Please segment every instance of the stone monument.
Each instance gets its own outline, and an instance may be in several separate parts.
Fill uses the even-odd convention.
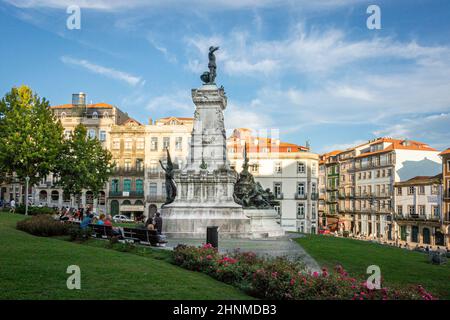
[[[179,238],[205,238],[207,226],[218,226],[220,238],[253,238],[285,235],[281,228],[270,224],[270,230],[263,229],[268,225],[265,220],[269,220],[275,216],[275,211],[268,206],[265,208],[266,214],[254,206],[246,213],[241,202],[236,203],[235,186],[239,176],[235,170],[231,169],[227,158],[226,135],[223,113],[227,105],[227,98],[223,87],[219,87],[215,84],[216,72],[215,52],[219,47],[209,47],[209,71],[202,74],[201,79],[204,83],[200,88],[192,90],[192,98],[196,108],[194,115],[194,122],[187,162],[185,167],[181,169],[175,169],[168,163],[164,169],[166,173],[166,183],[168,200],[161,210],[163,221],[163,231],[168,237]],[[272,213],[268,219],[267,210]],[[276,224],[275,218],[270,221]]]

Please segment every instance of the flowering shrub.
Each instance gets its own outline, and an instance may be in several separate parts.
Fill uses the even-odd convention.
[[[420,286],[414,288],[392,289],[384,287],[380,289],[369,289],[366,282],[358,280],[349,276],[342,266],[337,266],[332,272],[324,268],[319,272],[308,273],[303,264],[291,261],[283,257],[269,258],[257,257],[255,253],[235,251],[231,254],[221,254],[209,244],[198,247],[180,245],[175,248],[173,252],[174,263],[187,269],[206,273],[220,281],[236,286],[257,298],[283,300],[305,300],[309,299],[344,300],[409,300],[414,299],[433,300],[433,296]]]

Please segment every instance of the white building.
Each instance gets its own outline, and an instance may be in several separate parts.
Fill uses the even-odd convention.
[[[433,248],[440,246],[444,246],[444,240],[442,206],[442,173],[435,176],[418,176],[403,182],[399,182],[395,183],[395,192],[394,201],[397,243],[403,245],[422,247],[427,246]]]
[[[287,231],[297,231],[307,233],[318,233],[318,155],[310,152],[307,148],[293,144],[281,142],[277,139],[254,137],[249,129],[236,129],[227,141],[228,156],[231,166],[239,172],[242,170],[244,144],[247,142],[249,162],[249,170],[253,175],[256,181],[260,183],[265,190],[269,187],[281,204],[275,208],[279,212],[281,226]]]

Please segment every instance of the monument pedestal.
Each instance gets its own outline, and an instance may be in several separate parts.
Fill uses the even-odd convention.
[[[185,168],[171,171],[176,187],[177,193],[173,203],[164,205],[161,211],[163,222],[163,233],[169,238],[195,238],[206,239],[207,226],[218,226],[219,238],[246,238],[277,237],[285,233],[276,222],[276,214],[274,210],[244,210],[241,205],[236,203],[234,197],[234,188],[238,177],[236,171],[231,169],[227,157],[225,128],[223,115],[227,102],[224,90],[213,84],[208,84],[192,91],[192,97],[196,107],[189,154]]]

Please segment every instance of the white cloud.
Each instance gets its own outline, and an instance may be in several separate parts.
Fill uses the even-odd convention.
[[[360,140],[355,140],[355,141],[347,143],[337,143],[339,144],[326,145],[320,148],[321,149],[317,152],[324,153],[336,150],[340,150],[344,151],[345,150],[356,146],[367,142],[368,141]]]
[[[436,148],[440,150],[450,147],[450,113],[440,113],[424,116],[418,116],[405,118],[398,122],[381,128],[373,133],[378,136],[382,135],[385,136],[389,136],[399,138],[406,138],[431,143]]]
[[[232,75],[247,74],[251,76],[267,75],[275,73],[286,72],[311,76],[327,76],[337,71],[347,71],[343,68],[353,67],[357,64],[361,64],[373,60],[379,61],[397,59],[419,66],[425,67],[449,65],[450,48],[437,46],[423,46],[414,41],[408,42],[399,42],[387,37],[374,37],[363,40],[350,40],[343,31],[335,29],[323,31],[312,29],[308,31],[302,25],[298,25],[292,29],[287,38],[275,41],[257,40],[249,33],[241,30],[231,32],[228,36],[218,35],[209,36],[199,35],[190,36],[184,40],[190,48],[188,65],[191,60],[198,60],[204,58],[210,45],[212,44],[221,46],[220,59],[226,73]]]
[[[165,47],[157,42],[150,34],[149,36],[148,34],[147,39],[152,46],[157,50],[162,53],[166,60],[170,62],[171,63],[175,63],[178,61],[177,60],[176,56],[172,53]]]
[[[95,64],[86,60],[81,59],[77,59],[65,56],[61,56],[61,61],[66,64],[78,66],[83,68],[91,72],[102,75],[107,77],[125,82],[130,85],[134,86],[139,85],[144,85],[145,81],[140,77],[132,75],[122,71],[110,68]]]

